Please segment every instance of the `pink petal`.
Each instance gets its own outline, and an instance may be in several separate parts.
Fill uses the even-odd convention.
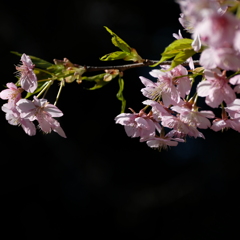
[[[35,113],[36,109],[35,105],[29,100],[25,99],[21,99],[16,103],[16,107],[18,111],[19,111],[22,118],[28,118],[30,117]]]
[[[139,77],[142,83],[147,87],[156,87],[156,84],[152,81],[144,77],[141,76]]]
[[[239,84],[240,84],[240,75],[236,75],[230,79],[229,82],[234,85]]]
[[[212,85],[211,82],[210,82],[206,80],[201,82],[200,82],[197,87],[197,94],[201,97],[206,97],[208,95]]]
[[[49,113],[52,117],[59,117],[63,116],[63,115],[62,111],[55,106],[56,105],[48,104],[45,108],[44,110]]]

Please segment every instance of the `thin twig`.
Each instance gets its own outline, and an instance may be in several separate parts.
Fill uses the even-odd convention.
[[[143,67],[153,65],[159,62],[160,61],[152,60],[145,59],[143,62],[137,63],[127,64],[123,65],[111,66],[85,66],[86,71],[89,72],[100,71],[104,70],[117,69],[120,71],[124,71],[128,69],[140,67]],[[165,61],[161,63],[159,64],[161,65],[171,65],[172,61]],[[194,65],[199,65],[199,61],[195,60],[194,62],[193,60]],[[183,62],[181,65],[186,66],[190,64],[187,62]]]

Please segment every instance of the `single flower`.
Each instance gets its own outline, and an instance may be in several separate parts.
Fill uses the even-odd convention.
[[[22,54],[21,59],[22,65],[18,66],[16,66],[16,68],[20,77],[20,83],[22,88],[26,91],[32,93],[36,90],[38,84],[37,83],[37,78],[33,70],[35,65],[32,62],[30,57],[25,54]]]

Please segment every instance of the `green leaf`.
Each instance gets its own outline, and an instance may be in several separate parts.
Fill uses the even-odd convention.
[[[171,64],[171,67],[167,70],[169,71],[173,69],[175,67],[181,64],[187,60],[187,59],[195,54],[195,52],[192,48],[192,50],[186,50],[178,53],[173,60]]]
[[[126,102],[126,101],[123,95],[124,84],[124,80],[123,79],[119,77],[118,81],[119,85],[119,90],[116,96],[118,97],[116,98],[122,102],[121,110],[121,113],[125,112]]]
[[[34,63],[36,67],[46,69],[52,66],[53,64],[46,61],[42,59],[38,58],[34,56],[28,55],[31,59],[33,63],[33,65]],[[10,52],[16,55],[21,56],[22,56],[22,54],[14,51],[12,51]]]
[[[109,27],[104,26],[108,32],[112,35],[112,42],[115,46],[120,48],[123,51],[129,53],[131,52],[131,47],[124,41],[118,36],[108,28]]]
[[[188,49],[192,49],[192,46],[191,45],[193,41],[192,39],[182,38],[184,39],[178,39],[173,42],[167,47],[165,49],[163,53],[161,54],[164,55],[175,54],[181,51]]]
[[[107,84],[108,82],[109,81],[104,81],[104,77],[106,73],[101,73],[103,74],[99,74],[94,76],[86,77],[88,76],[83,76],[81,80],[90,81],[95,81],[95,85],[94,86],[90,88],[85,88],[88,90],[95,90],[101,88]]]
[[[106,73],[101,73],[103,74],[99,74],[92,76],[84,76],[83,75],[82,80],[89,81],[96,81],[101,78],[102,80],[103,78]]]
[[[128,55],[128,53],[120,51],[118,51],[111,53],[107,54],[100,58],[100,60],[105,61],[109,61],[123,59]]]
[[[174,57],[179,54],[179,53],[188,51],[189,50],[193,50],[191,45],[193,41],[192,39],[182,38],[184,39],[180,39],[176,40],[169,45],[169,46],[165,48],[164,52],[161,54],[162,56],[159,62],[153,65],[150,66],[153,67],[154,67],[158,65],[162,62],[166,61]],[[193,55],[192,53],[191,57]],[[174,64],[176,64],[175,62]]]
[[[159,65],[161,63],[168,60],[169,59],[174,57],[176,55],[174,54],[167,55],[167,53],[164,57],[163,55],[160,60],[158,60],[160,61],[152,65],[149,66],[151,67],[155,67]]]

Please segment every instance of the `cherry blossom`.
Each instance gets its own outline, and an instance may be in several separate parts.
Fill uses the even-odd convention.
[[[128,136],[133,138],[138,137],[139,137],[143,140],[150,138],[155,136],[155,131],[156,129],[159,133],[161,130],[161,128],[159,124],[152,119],[150,115],[145,114],[142,110],[138,113],[122,113],[115,117],[116,124],[117,123],[123,125]]]
[[[226,105],[228,106],[224,108],[231,118],[239,118],[240,116],[240,99],[236,99],[231,103]]]
[[[170,73],[165,73],[163,77],[159,78],[157,82],[156,83],[144,77],[140,76],[140,79],[142,82],[146,87],[141,90],[144,96],[149,97],[147,98],[153,99],[162,98],[162,100],[165,106],[169,106],[169,105],[178,103],[180,101],[180,97],[178,92],[172,81],[172,77]],[[151,75],[153,75],[153,72],[151,72]],[[160,72],[159,75],[161,74]]]
[[[163,104],[168,107],[170,105],[175,105],[179,103],[180,103],[181,99],[180,97],[184,98],[186,94],[190,93],[191,85],[190,79],[185,75],[188,75],[187,69],[180,65],[171,70],[171,71],[164,72],[158,69],[153,69],[155,70],[150,71],[150,75],[156,78],[157,78],[157,82],[154,82],[144,77],[140,76],[140,79],[142,82],[146,87],[141,90],[144,96],[145,96],[151,99],[158,99],[162,98]],[[160,66],[165,70],[170,67],[168,67],[164,66]]]
[[[173,116],[164,116],[162,119],[162,123],[161,121],[162,126],[170,128],[172,128],[172,129],[169,133],[168,131],[168,136],[173,137],[182,138],[186,138],[186,136],[194,137],[196,138],[198,137],[205,138],[203,134],[197,130],[197,127],[190,123],[191,125],[182,121],[178,115],[177,117],[172,115]]]
[[[171,109],[179,113],[181,121],[185,122],[186,123],[190,126],[199,127],[197,128],[205,129],[211,126],[211,123],[208,118],[214,118],[215,116],[213,112],[211,111],[200,111],[200,112],[195,108],[193,108],[187,104],[186,104],[182,106],[175,106],[171,107]]]
[[[240,56],[238,52],[237,52],[232,48],[226,48],[228,47],[222,48],[215,48],[211,47],[206,49],[202,52],[202,53],[200,57],[200,63],[204,68],[209,69],[214,69],[218,67],[223,69],[226,70],[232,70],[236,71],[239,69],[240,63]]]
[[[152,110],[152,115],[155,120],[159,121],[161,120],[163,116],[171,116],[171,114],[168,108],[167,108],[163,105],[155,101],[151,100],[145,100],[143,103],[143,104],[148,105],[152,107],[151,112]]]
[[[9,108],[9,103],[8,105],[7,103],[2,106],[2,112],[3,110],[6,114],[6,120],[7,120],[9,124],[14,125],[18,125],[22,127],[26,134],[27,134],[30,136],[32,136],[36,134],[36,130],[35,126],[29,119],[21,118],[20,114],[17,110],[13,108]]]
[[[240,129],[240,117],[235,119],[230,119],[226,118],[222,119],[218,118],[214,120],[212,125],[211,129],[215,131],[219,131],[225,128],[233,128],[231,129],[238,131],[239,133]]]
[[[38,84],[37,83],[37,78],[33,70],[34,69],[34,65],[32,62],[30,57],[25,54],[22,54],[21,59],[22,65],[16,67],[17,70],[20,77],[20,83],[22,88],[26,91],[32,93],[36,90]]]
[[[33,102],[29,100],[25,99],[22,99],[17,102],[16,107],[20,114],[21,119],[22,118],[28,119],[31,121],[37,120],[39,122],[39,126],[42,131],[46,133],[50,133],[52,130],[56,132],[61,136],[66,138],[66,136],[59,124],[53,117],[60,117],[64,114],[57,107],[53,105],[48,103],[46,99],[39,99],[35,96],[34,95],[34,100]]]
[[[205,44],[214,48],[223,48],[230,47],[233,45],[233,41],[235,37],[237,27],[238,29],[240,25],[240,24],[239,20],[234,16],[231,14],[227,12],[224,14],[220,14],[216,12],[215,12],[211,14],[210,14],[197,24],[195,28],[195,33],[199,34],[201,41]]]
[[[165,150],[166,149],[170,146],[177,146],[178,144],[178,142],[184,142],[184,140],[179,138],[174,138],[170,137],[167,135],[163,136],[165,137],[154,137],[146,142],[148,146],[152,148],[157,149],[160,151],[163,149]]]
[[[236,95],[231,87],[228,82],[228,79],[216,69],[216,70],[212,71],[206,70],[204,74],[207,80],[200,82],[197,87],[197,91],[198,95],[202,97],[206,97],[205,102],[210,106],[214,108],[218,107],[219,105],[220,104],[224,101],[228,104],[234,101],[236,97]]]
[[[0,93],[0,98],[6,100],[8,99],[8,104],[10,109],[15,108],[16,102],[21,99],[21,94],[23,91],[23,89],[21,88],[17,88],[17,86],[13,83],[10,82],[5,85],[9,88],[8,89],[2,90]]]

